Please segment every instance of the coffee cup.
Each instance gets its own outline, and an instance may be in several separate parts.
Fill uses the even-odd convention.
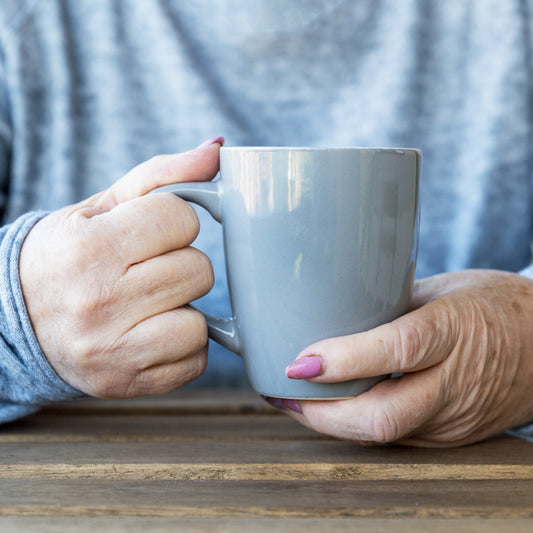
[[[329,384],[286,378],[285,369],[303,348],[321,339],[362,332],[394,319],[408,310],[414,278],[418,238],[419,208],[418,194],[421,153],[414,149],[379,148],[222,147],[220,151],[220,176],[215,181],[207,183],[185,183],[174,186],[172,192],[184,199],[204,206],[222,226],[232,317],[218,318],[206,315],[209,337],[242,357],[251,386],[260,394],[273,397],[300,399],[326,399],[352,397],[364,392],[387,376],[379,376]]]

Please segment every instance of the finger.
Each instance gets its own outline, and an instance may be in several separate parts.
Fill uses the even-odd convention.
[[[120,352],[125,367],[137,371],[145,370],[151,367],[167,364],[171,364],[197,353],[207,346],[208,339],[206,321],[200,312],[188,307],[180,307],[142,320],[123,335],[119,341],[123,348]]]
[[[149,160],[142,163],[134,168],[105,191],[93,197],[92,203],[97,209],[108,210],[119,204],[144,195],[159,187],[185,181],[209,181],[217,174],[219,167],[219,149],[224,143],[222,136],[209,141],[190,151],[178,154],[164,155],[158,155]]]
[[[91,377],[82,384],[82,390],[93,396],[104,398],[120,398],[161,392],[160,383],[147,379],[151,375],[155,376],[158,372],[150,372],[151,368],[171,366],[191,358],[201,358],[192,365],[192,359],[184,365],[174,367],[173,375],[168,377],[167,383],[177,384],[186,382],[204,370],[207,342],[207,325],[201,313],[189,308],[180,308],[147,318],[125,332],[117,339],[115,335],[109,336],[112,340],[108,347],[112,350],[113,356],[108,365],[102,368],[95,375],[95,369],[90,367],[92,360],[87,361],[86,375]],[[182,377],[175,371],[181,367]],[[138,376],[145,372],[149,372],[142,378]]]
[[[299,354],[295,362],[287,367],[287,376],[294,379],[307,379],[318,382],[339,382],[357,378],[369,377],[398,372],[411,372],[430,367],[444,360],[453,348],[454,335],[449,314],[443,306],[442,302],[434,301],[390,323],[385,324],[367,332],[319,341],[305,349]]]
[[[102,239],[107,239],[113,249],[123,260],[126,266],[175,250],[186,247],[194,241],[199,231],[199,221],[193,208],[185,201],[170,193],[159,193],[127,201],[115,207],[110,211],[91,218],[88,222]]]
[[[212,288],[214,281],[213,269],[210,261],[204,253],[192,247],[187,247],[132,265],[116,285],[122,307],[133,322],[174,309],[181,307],[205,295]]]
[[[301,401],[299,407],[303,414],[289,413],[305,425],[321,433],[365,443],[389,443],[401,440],[411,435],[435,416],[441,406],[442,386],[438,370],[433,368],[414,374],[407,374],[401,377],[383,381],[368,391],[353,399],[330,401]]]
[[[132,386],[132,390],[133,396],[151,395],[158,394],[165,394],[173,391],[200,377],[207,367],[207,347],[204,347],[198,352],[176,362],[152,367],[138,374]]]
[[[207,365],[207,346],[195,353],[171,363],[163,364],[151,367],[138,372],[126,381],[120,373],[110,374],[109,385],[103,394],[92,394],[97,397],[111,399],[121,399],[149,395],[163,394],[171,392],[197,378],[204,372]]]

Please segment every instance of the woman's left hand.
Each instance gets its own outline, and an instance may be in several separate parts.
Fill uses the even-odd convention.
[[[420,446],[457,446],[475,442],[533,420],[533,281],[519,275],[500,271],[472,270],[435,276],[416,283],[410,312],[394,321],[367,332],[321,341],[303,350],[286,372],[290,378],[329,383],[384,374],[403,373],[401,377],[386,379],[356,398],[329,401],[283,401],[289,413],[301,423],[322,433],[367,444],[392,442]]]

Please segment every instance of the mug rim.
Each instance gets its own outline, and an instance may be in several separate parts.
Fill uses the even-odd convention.
[[[403,154],[409,152],[422,156],[422,150],[418,148],[383,147],[323,147],[319,146],[315,147],[297,146],[224,146],[219,149],[223,151],[261,152],[287,152],[291,151],[300,152],[340,151],[387,153],[392,153]]]

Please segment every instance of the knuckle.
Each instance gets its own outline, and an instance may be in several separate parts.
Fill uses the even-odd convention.
[[[156,154],[147,160],[145,164],[148,168],[153,169],[153,171],[157,172],[157,175],[161,175],[164,177],[170,171],[169,164],[169,156],[165,154]]]
[[[94,340],[91,335],[85,334],[81,334],[72,339],[68,343],[68,352],[73,362],[77,368],[88,374],[98,372],[98,362],[103,352],[103,350]]]
[[[176,221],[183,238],[186,242],[191,243],[195,240],[199,233],[200,229],[200,225],[198,217],[193,207],[186,201],[173,195],[176,200],[178,200],[178,211]]]
[[[189,370],[187,374],[188,379],[187,382],[196,379],[202,375],[205,371],[207,367],[207,351],[204,349],[202,349],[194,356],[191,362]]]
[[[98,330],[92,330],[81,333],[77,333],[70,338],[65,340],[66,352],[70,361],[70,366],[75,368],[77,372],[82,374],[85,381],[99,387],[102,381],[106,381],[106,376],[110,376],[114,379],[119,379],[123,380],[128,377],[129,370],[126,365],[122,365],[119,370],[116,361],[125,347],[125,342],[121,340],[112,341],[104,336]]]
[[[207,345],[208,339],[207,325],[205,319],[201,313],[201,312],[191,309],[186,309],[187,313],[186,318],[182,327],[182,331],[184,331],[184,336],[186,336],[185,342],[189,348],[189,353],[195,353],[199,351]]]
[[[204,372],[207,367],[207,350],[203,349],[187,360],[185,368],[181,367],[180,372],[175,381],[169,387],[174,390],[200,377]]]
[[[97,397],[103,399],[120,399],[133,396],[135,395],[131,388],[131,382],[129,382],[122,376],[118,375],[118,373],[108,373],[105,377],[97,381],[93,386],[93,390],[92,394]]]
[[[108,310],[108,304],[112,298],[113,289],[110,285],[103,283],[87,283],[86,287],[78,287],[75,294],[66,299],[65,304],[76,331],[85,334],[89,333],[95,325],[100,323],[107,318]]]
[[[196,249],[192,248],[195,262],[195,283],[207,292],[214,286],[214,273],[211,261],[206,254]]]
[[[370,422],[368,430],[369,440],[382,444],[394,442],[400,438],[402,434],[399,424],[395,416],[390,411],[385,408],[375,410],[370,418]]]
[[[60,249],[56,252],[61,265],[63,275],[70,276],[73,281],[91,279],[100,281],[102,272],[111,266],[115,266],[118,256],[118,248],[117,243],[123,241],[123,235],[117,234],[116,229],[108,226],[104,221],[91,219],[83,228],[76,228],[73,234],[65,238]]]
[[[80,368],[83,370],[87,370],[89,366],[89,362],[92,361],[94,353],[94,347],[93,343],[88,341],[87,337],[83,336],[79,336],[68,343],[68,352],[76,367]]]
[[[67,243],[62,247],[61,251],[62,261],[69,269],[75,273],[82,271],[87,268],[87,264],[91,259],[91,250],[90,241],[87,239],[82,239],[79,238],[75,239],[69,239]]]
[[[178,365],[175,365],[172,371],[169,371],[169,374],[165,380],[159,382],[158,387],[158,393],[168,393],[173,391],[200,377],[207,367],[207,351],[205,348]]]
[[[408,323],[402,322],[402,326],[396,323],[390,324],[394,329],[393,340],[393,348],[394,358],[397,368],[405,370],[413,368],[419,361],[422,345],[420,332],[418,327],[413,323]]]
[[[172,311],[173,316],[172,321],[172,336],[169,338],[168,349],[174,351],[176,356],[183,360],[207,347],[208,340],[207,324],[201,312],[188,307],[182,307]]]

